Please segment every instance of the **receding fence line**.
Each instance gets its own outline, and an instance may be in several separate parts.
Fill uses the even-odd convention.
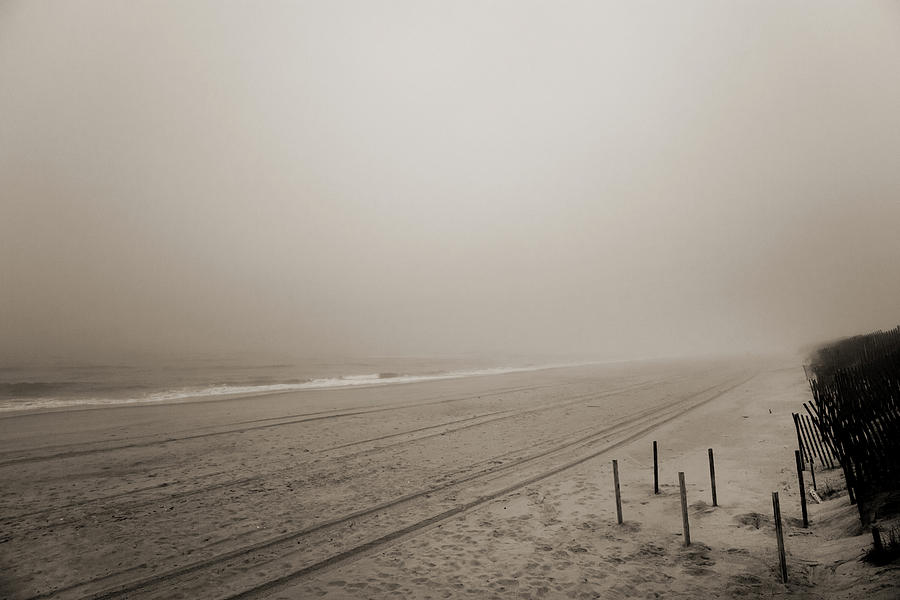
[[[787,584],[788,577],[784,544],[783,535],[783,531],[778,492],[772,492],[773,509],[778,550],[781,577],[783,582]]]
[[[885,497],[900,490],[900,402],[896,393],[900,386],[900,326],[892,330],[847,338],[818,350],[807,372],[813,400],[805,409],[809,414],[813,428],[805,418],[800,424],[810,432],[817,430],[819,439],[813,436],[813,445],[819,442],[824,456],[826,448],[844,472],[849,497],[857,506],[862,524],[868,526],[884,505]]]
[[[615,495],[617,515],[617,519],[619,524],[623,523],[622,509],[620,489],[619,476],[617,460],[612,460],[614,480]]]
[[[715,474],[715,470],[713,449],[709,447],[708,452],[711,486],[712,504],[714,507],[718,506],[717,501],[716,483]]]
[[[684,472],[679,472],[678,474],[680,491],[680,496],[682,512],[684,539],[685,546],[689,546],[691,543],[687,501]]]

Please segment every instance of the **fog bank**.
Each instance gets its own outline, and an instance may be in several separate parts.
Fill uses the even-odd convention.
[[[609,358],[752,351],[791,351],[811,341],[900,324],[900,168],[900,4],[893,2],[709,2],[453,2],[4,2],[0,13],[0,361],[105,360],[134,355],[265,353],[275,355],[578,354]]]

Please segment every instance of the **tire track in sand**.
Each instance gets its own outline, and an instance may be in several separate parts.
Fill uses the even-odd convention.
[[[496,411],[437,424],[337,445],[317,450],[315,454],[327,453],[336,450],[408,435],[434,429],[442,429],[442,431],[343,455],[338,458],[344,459],[363,453],[375,452],[491,423],[496,421],[573,405],[588,399],[598,399],[651,387],[672,381],[665,379],[658,379],[653,381],[636,384],[605,392],[579,395],[560,402],[551,403],[519,410]],[[109,512],[127,510],[162,502],[166,502],[223,488],[245,485],[276,475],[287,473],[305,467],[305,463],[246,477],[235,478],[181,491],[177,491],[137,501],[104,506],[103,510],[55,520],[49,523],[22,530],[20,534],[29,533],[50,527],[54,528],[79,521],[86,516],[95,516]],[[7,523],[64,510],[68,511],[99,502],[103,502],[136,494],[170,487],[173,482],[162,482],[154,485],[87,499],[80,501],[0,518],[0,523]],[[225,471],[193,478],[187,481],[195,481],[219,475]],[[461,423],[467,423],[458,427],[453,426]],[[181,480],[174,483],[185,483]]]
[[[150,586],[174,584],[178,579],[188,575],[194,578],[204,569],[219,567],[230,561],[242,559],[244,563],[251,562],[253,553],[274,552],[283,545],[286,553],[296,552],[294,546],[298,540],[328,529],[338,527],[370,515],[408,505],[438,492],[450,491],[479,480],[495,477],[504,472],[515,473],[539,460],[591,442],[596,442],[598,437],[616,434],[625,436],[599,449],[557,465],[451,508],[342,551],[279,577],[258,584],[233,596],[241,598],[272,590],[314,572],[371,550],[491,501],[511,492],[581,464],[643,435],[711,401],[749,381],[753,376],[732,383],[709,397],[696,401],[697,397],[717,388],[722,388],[719,384],[675,401],[630,416],[615,424],[534,454],[471,474],[463,478],[408,494],[302,530],[290,532],[144,577],[122,582],[104,590],[82,596],[99,600],[145,590]],[[79,583],[36,596],[35,599],[83,588],[134,570],[128,569],[121,572]],[[641,421],[653,416],[660,417],[648,425],[631,432]]]
[[[178,442],[240,433],[302,423],[415,408],[477,399],[522,391],[529,391],[558,386],[549,384],[538,386],[529,386],[449,398],[445,398],[424,402],[364,408],[334,409],[345,412],[323,411],[287,416],[236,422],[231,424],[249,424],[244,427],[177,437],[169,437],[153,440],[78,450],[72,450],[47,454],[17,456],[0,461],[0,468],[18,464],[68,458],[134,448],[142,448]],[[74,443],[70,445],[55,445],[39,447],[30,451],[54,448],[76,447],[85,445],[103,443],[96,441]],[[251,425],[255,422],[288,419],[275,423]],[[126,439],[138,439],[153,435],[149,434]],[[6,455],[18,453],[21,451],[8,451]]]

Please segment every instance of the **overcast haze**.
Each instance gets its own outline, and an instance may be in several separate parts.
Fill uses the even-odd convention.
[[[736,351],[790,351],[815,340],[900,324],[900,5],[896,2],[710,2],[0,2],[0,310],[0,356],[4,361],[103,360],[134,354],[259,353],[301,356],[324,354],[578,354],[614,358]]]

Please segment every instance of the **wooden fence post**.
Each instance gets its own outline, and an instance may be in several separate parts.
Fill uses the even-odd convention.
[[[884,553],[884,548],[880,534],[880,530],[878,526],[873,526],[872,529],[873,540],[874,546],[873,544],[874,552],[879,556]]]
[[[653,464],[654,486],[654,493],[659,495],[658,474],[658,456],[657,441],[653,440]]]
[[[614,481],[617,518],[619,524],[623,523],[621,500],[618,467],[617,460],[613,460],[612,463],[613,467]]]
[[[772,492],[774,516],[778,549],[781,576],[784,583],[787,583],[788,579],[786,560],[783,536],[783,531],[780,508],[778,492]]]
[[[713,449],[709,447],[708,451],[709,461],[710,478],[711,482],[712,504],[715,508],[717,505],[717,497],[716,486],[715,471]]]
[[[795,458],[798,476],[799,487],[801,499],[801,506],[803,526],[804,528],[808,528],[808,516],[806,498],[806,492],[803,479],[803,464],[800,450],[795,450]]]
[[[691,544],[688,514],[688,509],[684,473],[683,471],[678,473],[680,492],[681,506],[682,510],[683,526],[685,545],[688,546]]]

